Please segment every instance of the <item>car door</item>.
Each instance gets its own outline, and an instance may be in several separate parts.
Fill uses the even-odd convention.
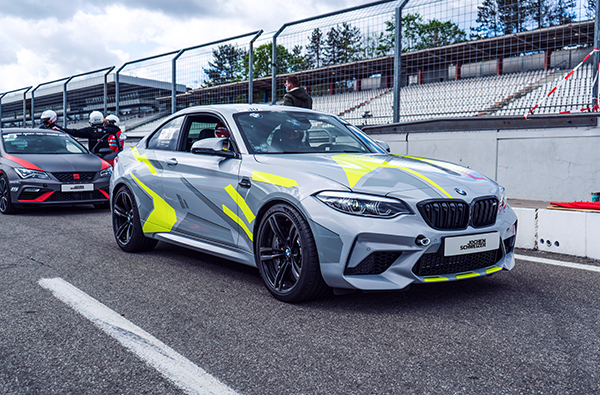
[[[165,203],[163,198],[162,175],[165,166],[164,161],[170,151],[174,150],[177,146],[180,130],[185,117],[181,116],[170,120],[151,135],[146,144],[139,144],[132,148],[132,154],[135,161],[129,165],[134,166],[131,170],[133,184],[141,189],[137,195],[140,199],[139,210],[144,232],[149,233],[158,233],[169,232],[176,223],[175,211]]]
[[[193,142],[205,138],[214,138],[214,128],[220,119],[210,114],[195,114],[187,117],[181,133],[178,149],[166,152],[162,155],[160,160],[163,164],[162,183],[165,201],[176,210],[178,221],[172,232],[182,236],[191,237],[226,247],[237,247],[239,230],[236,199],[240,159],[208,154],[197,154],[190,152]]]

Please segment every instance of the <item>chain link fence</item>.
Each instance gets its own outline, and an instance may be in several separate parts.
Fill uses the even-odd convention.
[[[597,12],[594,0],[484,0],[469,2],[462,0],[385,0],[302,20],[285,23],[277,32],[258,31],[126,63],[118,68],[111,67],[0,94],[0,127],[39,126],[40,113],[47,109],[56,110],[61,124],[77,127],[85,125],[90,111],[118,114],[126,131],[142,135],[153,129],[167,115],[188,106],[226,103],[281,103],[285,92],[283,83],[287,75],[296,74],[312,96],[314,109],[337,115],[357,125],[373,125],[453,117],[510,116],[569,113],[596,110],[598,53],[594,48],[597,28],[595,22]]]

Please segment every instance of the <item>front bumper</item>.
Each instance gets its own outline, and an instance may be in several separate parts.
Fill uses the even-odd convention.
[[[304,203],[308,212],[323,214],[311,217],[311,224],[319,253],[321,272],[327,284],[334,288],[372,290],[397,290],[402,289],[413,283],[426,283],[459,280],[489,275],[504,269],[511,270],[515,263],[513,251],[516,237],[517,217],[509,206],[499,213],[494,225],[476,229],[470,226],[463,230],[442,231],[431,228],[419,214],[402,216],[392,219],[379,219],[358,217],[319,208],[319,203],[307,199]],[[499,238],[497,249],[487,251],[450,256],[444,256],[444,240],[449,237],[476,235],[495,232]],[[418,238],[426,238],[431,242],[427,245],[419,245]]]
[[[12,202],[16,206],[60,205],[61,204],[95,204],[109,202],[109,177],[104,177],[93,181],[63,183],[55,180],[11,180],[9,184]]]

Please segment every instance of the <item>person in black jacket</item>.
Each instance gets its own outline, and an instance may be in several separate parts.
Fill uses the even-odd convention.
[[[285,80],[286,92],[287,92],[284,96],[284,101],[283,105],[300,107],[312,109],[312,98],[308,94],[304,88],[299,86],[299,80],[297,76],[293,75],[289,75]]]
[[[94,111],[90,114],[89,121],[90,126],[79,129],[75,129],[61,128],[62,131],[69,134],[74,137],[87,138],[90,152],[95,154],[99,154],[101,148],[110,148],[109,143],[109,135],[118,136],[118,132],[120,131],[119,127],[108,122],[104,122],[104,118],[101,112],[97,111]]]

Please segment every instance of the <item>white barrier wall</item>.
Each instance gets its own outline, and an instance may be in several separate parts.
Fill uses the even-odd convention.
[[[519,222],[517,234],[516,247],[592,258],[600,260],[600,244],[596,240],[600,232],[600,213],[571,211],[547,209],[513,208],[518,217]]]
[[[513,199],[534,200],[552,202],[590,201],[591,193],[600,191],[600,127],[582,127],[532,130],[503,130],[468,132],[424,132],[389,134],[370,134],[373,138],[387,142],[394,153],[426,157],[449,161],[469,167],[497,181],[506,188],[508,197]]]

